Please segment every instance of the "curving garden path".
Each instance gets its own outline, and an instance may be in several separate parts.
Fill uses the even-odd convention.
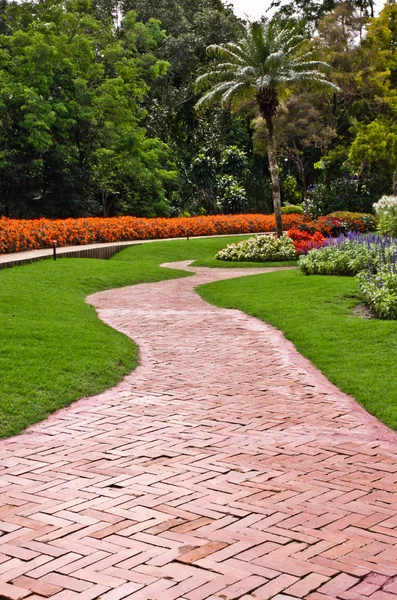
[[[0,443],[0,599],[105,600],[234,600],[293,599],[389,600],[397,598],[397,436],[365,413],[352,400],[334,388],[273,328],[241,313],[209,306],[193,290],[201,283],[258,272],[245,269],[195,269],[197,276],[99,293],[89,298],[103,320],[136,340],[141,347],[141,366],[118,386],[98,396],[80,400],[19,436]]]

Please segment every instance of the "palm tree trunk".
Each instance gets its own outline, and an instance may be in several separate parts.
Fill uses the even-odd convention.
[[[281,237],[283,232],[282,227],[281,199],[280,186],[278,172],[275,144],[273,120],[271,116],[266,116],[266,121],[268,132],[268,157],[272,186],[272,194],[274,210],[276,222],[276,228],[277,236]]]

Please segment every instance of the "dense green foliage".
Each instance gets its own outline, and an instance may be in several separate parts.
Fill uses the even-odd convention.
[[[0,215],[15,217],[55,217],[129,214],[146,216],[230,212],[270,212],[272,208],[271,177],[279,176],[282,204],[305,204],[313,216],[337,210],[368,211],[380,196],[397,190],[396,150],[397,140],[397,1],[388,0],[379,16],[374,17],[372,0],[319,0],[273,3],[277,10],[271,23],[265,14],[262,22],[268,32],[285,31],[284,50],[265,64],[261,51],[260,26],[246,27],[221,0],[48,0],[34,1],[0,0]],[[291,58],[295,73],[305,61],[312,65],[299,79],[307,81],[309,72],[324,63],[331,65],[330,82],[341,90],[330,95],[315,86],[283,88],[277,96],[277,116],[272,113],[277,167],[264,160],[273,144],[262,103],[246,99],[233,114],[230,96],[220,105],[196,113],[194,107],[201,96],[193,83],[208,72],[219,72],[219,56],[209,56],[207,47],[240,47],[250,29],[257,43],[258,59],[250,64],[253,70],[262,62],[270,78],[263,88],[270,89],[286,57]],[[291,48],[295,33],[308,38],[304,45]],[[276,99],[267,97],[270,108]]]
[[[150,83],[166,71],[168,64],[156,58],[152,52],[164,36],[158,21],[150,20],[145,24],[137,22],[135,13],[126,13],[120,30],[109,20],[101,21],[96,18],[87,0],[66,0],[62,2],[9,3],[6,13],[6,31],[0,38],[0,208],[5,216],[66,216],[101,212],[106,216],[114,204],[120,212],[153,215],[164,213],[164,186],[174,175],[167,146],[159,140],[148,138],[143,122],[146,113],[142,105]]]
[[[357,284],[353,278],[315,276],[307,278],[297,271],[287,271],[255,276],[200,286],[197,290],[205,300],[222,307],[242,310],[248,314],[272,324],[284,333],[287,338],[293,342],[297,349],[324,373],[329,380],[345,392],[353,396],[370,412],[392,428],[397,429],[397,399],[395,391],[395,382],[397,347],[397,322],[363,318],[355,316],[352,309],[360,302],[357,292]]]

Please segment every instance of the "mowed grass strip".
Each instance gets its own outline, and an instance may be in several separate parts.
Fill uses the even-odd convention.
[[[81,397],[98,393],[114,385],[135,368],[138,361],[138,349],[130,339],[109,327],[99,320],[94,309],[85,303],[86,296],[98,291],[141,283],[158,281],[189,275],[183,272],[160,268],[160,263],[199,258],[202,264],[217,264],[213,256],[221,248],[247,236],[242,237],[198,239],[152,243],[131,247],[109,260],[73,259],[47,260],[0,271],[0,438],[16,434],[29,425],[45,418],[51,413]],[[218,266],[230,266],[225,263],[218,262]]]
[[[305,277],[298,271],[286,271],[253,276],[247,278],[231,280],[200,286],[197,290],[206,301],[224,308],[238,309],[271,324],[284,333],[287,339],[293,342],[297,349],[324,373],[328,379],[345,392],[353,396],[370,412],[392,428],[397,430],[397,321],[367,320],[354,315],[352,309],[360,302],[357,283],[350,277],[313,276]]]

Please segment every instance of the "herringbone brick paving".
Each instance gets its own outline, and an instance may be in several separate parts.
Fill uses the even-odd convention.
[[[95,397],[81,400],[21,434],[0,444],[1,499],[0,512],[0,599],[105,600],[297,600],[388,600],[397,599],[397,436],[370,417],[349,398],[336,390],[271,327],[239,312],[210,307],[193,292],[195,286],[203,282],[250,274],[251,270],[198,269],[194,277],[100,293],[90,298],[104,321],[135,339],[141,347],[141,366],[114,389]]]

